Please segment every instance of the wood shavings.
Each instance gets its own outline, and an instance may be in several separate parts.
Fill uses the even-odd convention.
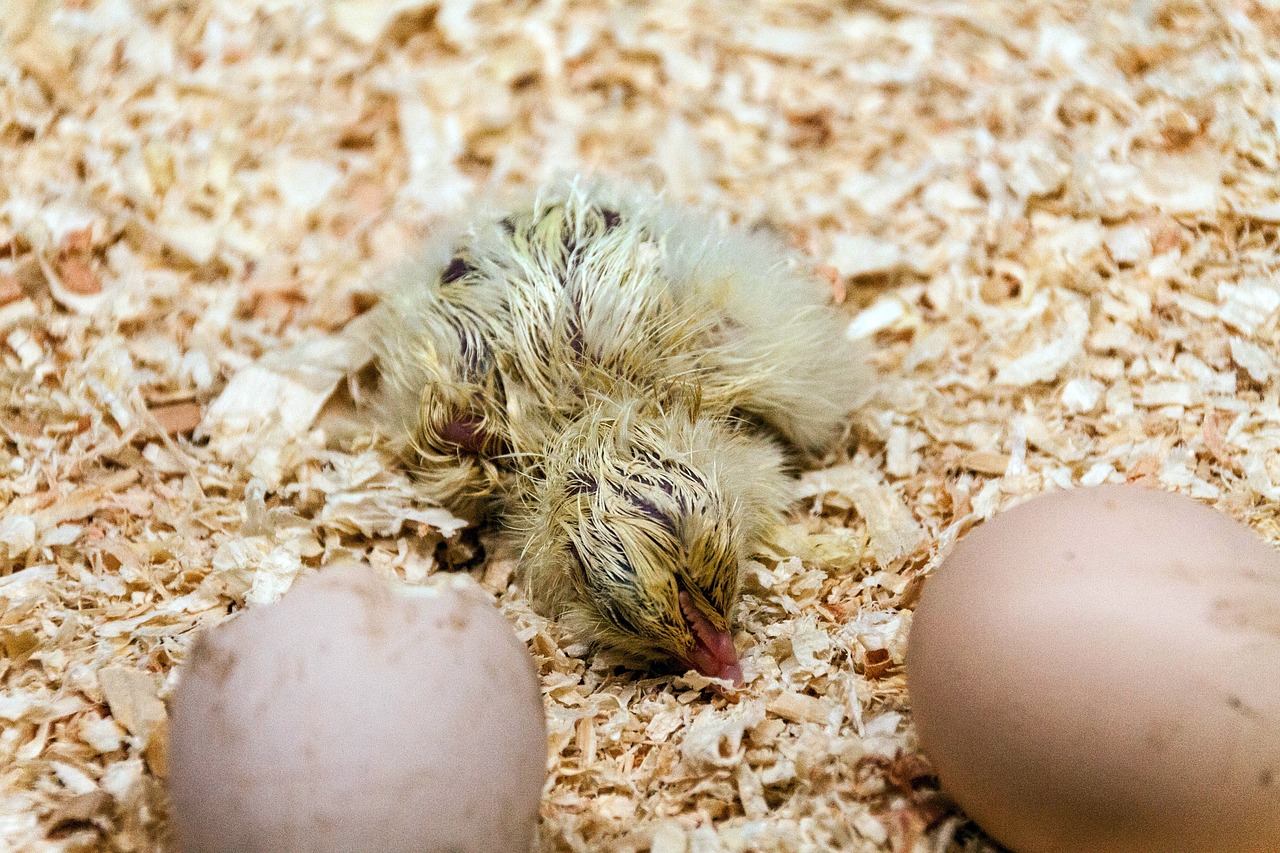
[[[98,676],[106,701],[114,719],[119,722],[132,734],[146,741],[155,729],[166,717],[164,705],[157,697],[158,686],[157,681],[153,676],[124,667],[115,666],[104,669]]]
[[[1255,382],[1265,385],[1273,381],[1280,373],[1280,367],[1274,354],[1265,350],[1249,341],[1234,337],[1229,340],[1231,357],[1235,364],[1246,371]]]
[[[998,369],[993,380],[998,384],[1024,387],[1035,383],[1051,381],[1082,352],[1083,346],[1090,327],[1088,312],[1078,299],[1067,297],[1059,323],[1053,329],[1047,342],[1024,349],[1023,354],[1004,362]],[[1031,311],[1048,316],[1049,300],[1045,299]]]
[[[356,39],[365,46],[371,46],[381,37],[389,25],[400,15],[428,9],[437,4],[423,0],[377,0],[373,2],[366,0],[340,0],[329,5],[329,15],[334,25],[342,32]]]
[[[1280,287],[1273,282],[1253,281],[1245,281],[1238,284],[1221,283],[1218,288],[1218,296],[1221,304],[1218,313],[1223,322],[1242,333],[1251,334],[1280,308]]]
[[[1081,413],[1093,412],[1101,401],[1105,386],[1097,380],[1090,377],[1072,379],[1063,385],[1061,399],[1062,403],[1070,412]]]
[[[224,457],[233,458],[253,449],[249,468],[254,477],[277,483],[282,473],[280,454],[288,442],[301,436],[310,426],[341,380],[367,363],[372,357],[354,329],[351,334],[320,337],[302,342],[287,350],[272,353],[239,370],[207,410],[199,430]]]
[[[50,837],[57,838],[85,825],[91,825],[100,831],[106,831],[110,826],[109,817],[114,801],[110,794],[97,788],[93,790],[79,794],[62,802],[45,820],[45,826]]]
[[[877,481],[861,464],[850,464],[805,474],[802,479],[798,497],[810,497],[832,492],[848,496],[867,525],[871,551],[881,565],[886,565],[911,553],[922,542],[923,532],[911,513],[893,491]]]
[[[188,402],[160,406],[149,409],[150,413],[156,420],[167,434],[183,434],[192,432],[200,423],[203,417],[201,407],[197,404]]]
[[[840,234],[836,236],[830,261],[842,277],[853,277],[890,273],[904,263],[904,254],[896,245],[864,236]]]
[[[765,709],[757,703],[743,703],[728,715],[717,714],[713,708],[706,707],[688,724],[681,746],[681,756],[695,768],[718,767],[732,767],[742,760],[741,748],[745,730],[763,721]]]
[[[909,315],[907,309],[898,298],[889,297],[878,300],[855,316],[846,329],[846,336],[852,340],[866,338],[897,325]]]
[[[768,701],[765,707],[768,712],[785,720],[797,722],[825,723],[831,713],[822,702],[815,697],[799,694],[785,693],[779,695]]]
[[[1279,475],[1277,230],[1273,15],[1257,3],[1220,10],[1188,4],[1027,4],[1012,18],[1003,3],[751,6],[732,16],[705,2],[623,12],[598,2],[517,10],[484,0],[332,2],[319,12],[286,3],[213,2],[186,16],[135,3],[18,3],[0,25],[0,161],[7,179],[0,220],[0,598],[0,825],[15,850],[164,849],[162,702],[197,627],[273,600],[304,573],[354,555],[417,584],[465,551],[539,662],[551,733],[541,850],[995,850],[970,828],[894,800],[891,756],[915,752],[900,663],[912,603],[929,568],[975,522],[1042,490],[1137,479],[1197,495],[1274,537]],[[380,450],[360,412],[358,317],[374,300],[377,279],[447,215],[562,171],[593,170],[665,189],[741,224],[779,231],[831,269],[834,291],[880,377],[853,426],[849,460],[801,479],[796,512],[774,548],[746,566],[737,640],[750,683],[729,695],[705,679],[623,672],[569,644],[560,627],[530,611],[507,554],[481,562],[456,516],[418,500],[411,478]]]

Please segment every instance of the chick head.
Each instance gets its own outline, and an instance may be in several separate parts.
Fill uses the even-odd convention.
[[[683,411],[664,412],[643,402],[584,419],[549,450],[543,466],[545,478],[530,491],[522,521],[528,540],[523,563],[530,588],[585,640],[640,665],[664,660],[739,683],[743,673],[731,638],[732,615],[739,593],[739,566],[770,533],[786,500],[781,454],[768,440],[736,430],[721,421],[698,420]]]

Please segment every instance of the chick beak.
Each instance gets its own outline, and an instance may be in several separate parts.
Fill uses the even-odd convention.
[[[743,682],[743,673],[729,630],[716,628],[696,606],[688,593],[682,590],[679,594],[681,609],[694,637],[694,647],[681,659],[682,663],[706,676],[728,680],[740,687]]]

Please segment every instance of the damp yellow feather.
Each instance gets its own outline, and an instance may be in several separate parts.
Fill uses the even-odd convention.
[[[397,447],[417,469],[425,496],[461,510],[492,513],[521,547],[524,580],[534,600],[573,627],[581,638],[637,664],[696,661],[697,623],[727,635],[738,594],[739,565],[767,539],[789,501],[789,464],[822,458],[843,436],[849,414],[866,385],[863,360],[845,338],[839,315],[824,304],[826,290],[801,262],[766,238],[718,229],[694,214],[671,209],[648,197],[581,182],[565,182],[538,194],[531,204],[506,216],[483,217],[438,240],[396,275],[380,308],[374,342],[383,381],[382,418]]]

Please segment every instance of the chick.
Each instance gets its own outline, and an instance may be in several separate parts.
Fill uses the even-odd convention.
[[[624,399],[599,398],[546,449],[540,466],[509,505],[508,526],[526,542],[522,563],[532,593],[582,636],[636,663],[672,660],[703,673],[737,680],[742,677],[731,638],[731,613],[738,596],[738,568],[775,524],[787,497],[782,453],[771,440],[741,429],[724,419],[701,417],[682,403],[659,406],[627,387]]]
[[[377,315],[374,341],[383,383],[383,417],[397,447],[417,468],[425,495],[463,512],[494,515],[520,548],[523,579],[534,602],[572,627],[580,638],[638,665],[670,662],[737,682],[743,677],[731,633],[741,562],[763,546],[787,505],[792,464],[821,458],[837,442],[864,383],[862,368],[836,312],[824,306],[825,287],[783,250],[762,237],[720,230],[651,199],[577,181],[546,188],[526,207],[505,216],[481,217],[435,244],[396,276]]]

